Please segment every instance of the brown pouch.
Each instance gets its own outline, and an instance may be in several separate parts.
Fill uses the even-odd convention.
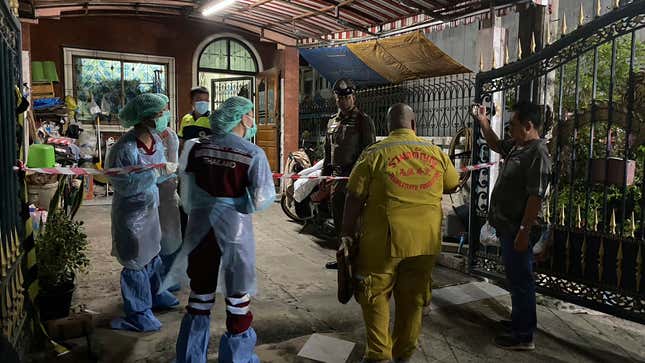
[[[339,249],[336,254],[338,266],[337,275],[338,289],[337,293],[338,301],[342,304],[347,304],[351,299],[354,294],[353,278],[352,263],[351,263],[354,253],[351,238],[342,237],[341,244]]]

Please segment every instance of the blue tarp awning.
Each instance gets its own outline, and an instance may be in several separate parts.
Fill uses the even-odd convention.
[[[329,47],[307,49],[300,49],[301,56],[326,79],[332,83],[341,78],[350,78],[357,86],[364,87],[378,85],[389,84],[390,82],[381,76],[369,67],[345,46]]]

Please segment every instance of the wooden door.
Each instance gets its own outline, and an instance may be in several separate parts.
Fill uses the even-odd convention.
[[[279,144],[280,138],[279,134],[280,126],[280,100],[279,77],[279,71],[274,68],[267,71],[259,73],[256,78],[256,121],[258,125],[258,129],[256,139],[256,144],[262,148],[265,152],[272,170],[278,172],[280,167],[279,158]]]

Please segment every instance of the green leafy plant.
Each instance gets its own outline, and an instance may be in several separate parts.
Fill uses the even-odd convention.
[[[73,221],[69,215],[61,210],[55,210],[49,214],[43,233],[39,234],[36,240],[36,251],[38,263],[38,274],[41,287],[48,292],[72,283],[77,272],[85,272],[90,263],[86,253],[88,246],[87,236],[84,232],[82,221]]]
[[[89,264],[89,259],[87,255],[88,240],[83,228],[83,222],[73,220],[81,205],[83,197],[84,178],[78,184],[73,177],[63,175],[58,178],[59,185],[50,203],[48,217],[43,230],[36,236],[36,254],[38,262],[38,273],[41,287],[45,290],[52,291],[58,288],[72,283],[76,272],[84,272]]]
[[[616,41],[616,52],[615,73],[613,95],[614,102],[619,101],[627,92],[629,85],[629,79],[631,48],[631,35],[619,37]],[[596,100],[609,100],[611,73],[612,42],[608,42],[598,47],[598,68],[596,80]],[[594,51],[589,51],[578,58],[580,63],[579,80],[578,86],[580,106],[584,108],[590,106],[593,93],[593,73]],[[563,108],[570,111],[575,110],[576,80],[576,61],[571,61],[564,66],[563,83]],[[637,71],[645,65],[643,61],[645,53],[645,42],[637,39],[636,46],[634,70]]]

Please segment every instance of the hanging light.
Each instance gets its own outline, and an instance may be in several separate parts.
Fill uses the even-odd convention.
[[[207,5],[202,11],[202,15],[205,16],[209,16],[233,4],[237,0],[222,0],[220,1],[214,1]]]

